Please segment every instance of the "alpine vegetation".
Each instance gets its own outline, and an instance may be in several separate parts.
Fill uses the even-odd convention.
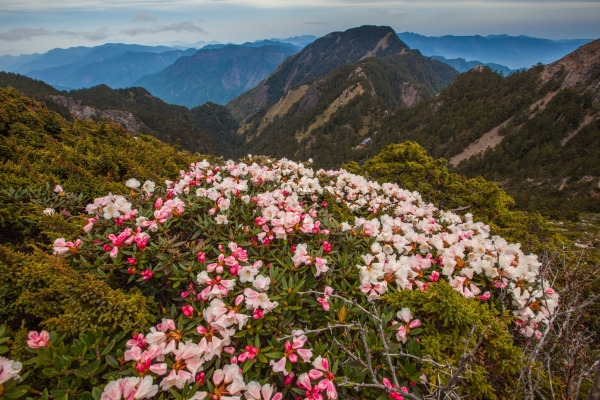
[[[474,398],[501,398],[514,394],[523,368],[521,342],[537,343],[543,338],[560,299],[544,276],[537,255],[524,254],[520,247],[490,233],[490,226],[425,203],[419,193],[407,191],[392,183],[381,184],[344,170],[313,171],[311,164],[249,156],[238,162],[196,162],[164,186],[141,177],[127,180],[128,195],[108,194],[89,203],[79,218],[53,209],[53,198],[69,197],[68,187],[57,187],[43,208],[44,217],[79,225],[79,235],[54,240],[54,262],[99,280],[122,293],[143,293],[145,313],[134,307],[114,307],[120,319],[133,321],[124,327],[110,318],[78,331],[31,331],[22,358],[32,379],[20,375],[21,363],[0,357],[0,390],[13,399],[32,391],[55,398],[140,399],[156,396],[165,399],[326,399],[349,398],[406,399],[439,398],[452,394]],[[158,319],[135,319],[135,315],[151,313]]]

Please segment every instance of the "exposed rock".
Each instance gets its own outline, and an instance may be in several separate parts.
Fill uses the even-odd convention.
[[[387,35],[380,39],[373,50],[367,52],[361,59],[362,60],[369,57],[374,57],[380,49],[385,50],[388,46],[388,40],[392,34],[390,31]]]
[[[53,101],[62,106],[67,108],[72,116],[81,119],[86,120],[99,119],[104,117],[123,126],[126,130],[135,135],[139,131],[143,124],[137,121],[131,113],[125,111],[115,110],[99,110],[82,104],[81,101],[68,97],[60,95],[51,95],[50,97]]]
[[[420,96],[419,91],[415,88],[408,82],[404,82],[401,87],[401,93],[402,103],[405,107],[410,108],[417,104],[420,100]]]
[[[357,84],[345,89],[341,95],[331,103],[327,109],[321,114],[317,116],[315,121],[311,124],[306,132],[297,132],[295,136],[297,141],[300,142],[309,135],[315,129],[323,125],[329,121],[330,117],[356,97],[362,95],[365,91],[361,84]]]
[[[314,107],[318,103],[319,97],[318,89],[316,84],[312,84],[306,92],[301,100],[299,105],[302,110],[305,110]]]
[[[541,76],[541,83],[542,85],[552,79],[560,79],[564,76],[562,83],[562,88],[567,87],[573,87],[582,84],[587,84],[589,88],[593,91],[595,101],[599,100],[600,72],[600,38],[583,46],[559,60],[546,66]]]

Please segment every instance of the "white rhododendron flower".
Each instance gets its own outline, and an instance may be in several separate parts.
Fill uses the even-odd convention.
[[[125,184],[128,187],[133,189],[138,188],[140,187],[141,183],[137,179],[133,178],[127,180]]]

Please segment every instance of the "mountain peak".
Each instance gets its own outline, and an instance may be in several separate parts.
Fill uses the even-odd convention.
[[[228,106],[233,115],[242,120],[254,114],[257,110],[274,103],[290,89],[326,75],[337,67],[356,62],[369,57],[383,57],[410,51],[408,46],[398,38],[395,32],[391,27],[366,25],[340,32],[333,32],[316,40],[301,51],[288,59],[265,81],[252,90],[233,100]]]

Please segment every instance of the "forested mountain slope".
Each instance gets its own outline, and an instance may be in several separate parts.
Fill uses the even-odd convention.
[[[168,104],[150,94],[143,88],[134,88],[114,90],[104,85],[68,92],[61,92],[46,84],[20,75],[8,73],[0,73],[0,87],[12,86],[38,101],[42,101],[50,108],[71,121],[74,117],[86,119],[99,119],[106,117],[121,124],[134,134],[138,132],[154,136],[168,143],[178,142],[182,149],[207,153],[216,152],[220,155],[231,156],[231,150],[238,139],[233,133],[237,125],[225,108],[214,104],[206,104],[191,110],[186,107]]]
[[[409,110],[402,110],[386,120],[380,128],[371,128],[368,135],[374,137],[371,147],[355,151],[354,159],[363,160],[374,155],[386,144],[412,140],[418,142],[435,157],[444,157],[461,172],[471,176],[482,175],[486,178],[500,183],[517,201],[517,205],[524,208],[541,210],[550,215],[576,215],[576,211],[597,211],[600,173],[596,167],[600,149],[599,134],[600,40],[584,46],[560,60],[547,66],[537,66],[527,71],[514,73],[505,78],[487,68],[479,67],[460,76],[436,97],[423,102]]]
[[[264,108],[242,126],[238,132],[246,142],[241,150],[245,152],[298,159],[313,158],[316,166],[330,168],[337,166],[353,157],[357,145],[367,138],[366,134],[371,129],[377,129],[387,118],[398,110],[413,107],[422,100],[433,96],[451,82],[458,74],[455,70],[443,63],[421,56],[419,52],[407,50],[401,53],[385,57],[370,57],[359,62],[339,67],[324,77],[291,89],[269,108]]]

